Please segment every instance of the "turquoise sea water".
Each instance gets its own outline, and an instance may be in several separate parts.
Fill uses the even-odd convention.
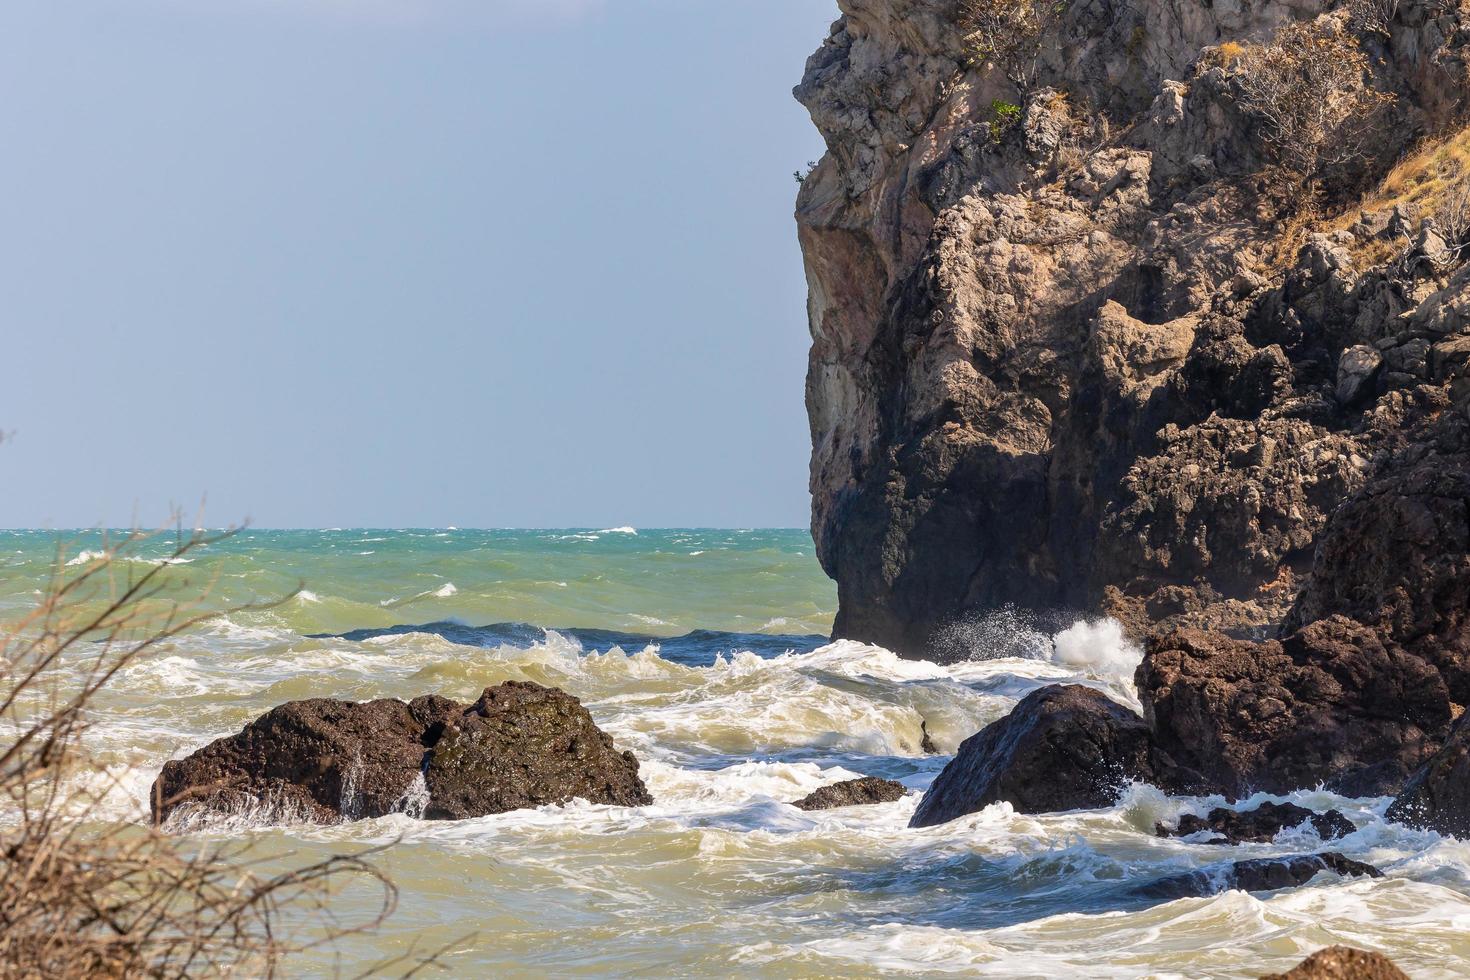
[[[700,631],[754,635],[753,641],[779,653],[779,636],[827,635],[835,610],[835,589],[815,562],[809,533],[803,530],[643,530],[616,528],[552,530],[340,530],[310,531],[246,530],[190,555],[190,567],[177,572],[210,589],[210,601],[221,607],[265,602],[299,592],[295,598],[267,611],[233,617],[243,624],[281,624],[305,635],[437,623],[483,627],[498,624],[614,631],[631,639],[669,638]],[[119,533],[0,531],[0,609],[24,609],[60,559],[75,569]],[[164,531],[138,549],[140,560],[168,556],[176,536]],[[710,656],[720,641],[709,637]]]
[[[174,830],[187,840],[246,842],[269,867],[396,841],[380,861],[401,889],[399,910],[383,929],[289,961],[287,977],[348,976],[411,947],[447,947],[451,973],[468,976],[745,976],[1250,977],[1289,967],[1319,946],[1340,942],[1388,951],[1416,977],[1455,977],[1470,951],[1470,846],[1386,823],[1387,800],[1351,800],[1305,791],[1292,800],[1343,809],[1359,830],[1329,847],[1384,869],[1383,880],[1320,879],[1305,888],[1154,903],[1138,898],[1135,885],[1244,858],[1324,849],[1309,829],[1236,850],[1154,836],[1154,824],[1224,801],[1168,798],[1142,785],[1105,810],[1028,817],[1002,803],[938,828],[906,828],[919,797],[962,742],[1041,684],[1087,683],[1136,708],[1132,675],[1142,653],[1113,624],[1080,622],[1055,635],[1009,615],[990,616],[961,631],[969,658],[940,666],[851,641],[826,642],[836,601],[804,531],[621,529],[552,531],[247,531],[160,570],[181,594],[208,590],[214,608],[267,604],[223,615],[150,652],[116,677],[97,703],[87,741],[115,817],[140,820],[158,768],[289,700],[319,696],[358,700],[440,693],[466,702],[503,680],[530,680],[574,693],[621,747],[634,751],[655,803],[639,809],[574,804],[451,823],[420,822],[405,814],[338,826],[271,826],[253,814]],[[52,575],[85,571],[101,544],[100,535],[0,531],[0,618],[13,621],[31,607]],[[864,774],[901,780],[910,794],[893,804],[805,814],[789,804],[820,786]],[[159,568],[170,542],[148,542],[117,574]],[[338,899],[339,916],[369,915],[375,896],[350,890]],[[925,728],[941,754],[924,752]]]

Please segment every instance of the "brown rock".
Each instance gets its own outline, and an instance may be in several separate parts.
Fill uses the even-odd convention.
[[[1444,675],[1453,701],[1470,704],[1470,422],[1461,411],[1448,411],[1389,460],[1370,483],[1340,506],[1323,536],[1312,575],[1292,614],[1292,623],[1305,623],[1339,613],[1378,628],[1387,638],[1433,663]]]
[[[1100,808],[1112,805],[1131,779],[1174,787],[1185,778],[1156,748],[1145,724],[1138,716],[1093,688],[1070,685],[1042,688],[1021,701],[1011,713],[966,740],[926,793],[909,824],[913,828],[941,824],[1001,801],[1010,802],[1018,812],[1035,813]]]
[[[486,690],[474,705],[449,720],[427,757],[425,776],[430,801],[424,815],[430,819],[462,819],[579,799],[612,805],[639,806],[653,802],[638,774],[639,764],[631,752],[617,752],[611,738],[601,731],[577,699],[556,689],[529,683],[510,682]]]
[[[1351,796],[1393,793],[1439,746],[1450,730],[1451,706],[1443,680],[1427,663],[1394,647],[1385,646],[1371,630],[1340,617],[1313,624],[1283,641],[1253,643],[1186,629],[1153,638],[1136,678],[1140,696],[1159,747],[1181,765],[1197,770],[1213,787],[1237,799],[1256,791],[1283,793],[1324,783]]]
[[[817,811],[851,806],[876,804],[893,802],[903,798],[908,791],[900,782],[872,777],[864,777],[822,787],[800,800],[795,801],[792,805],[805,811]]]
[[[1333,946],[1315,953],[1298,966],[1284,973],[1264,976],[1260,980],[1409,980],[1408,976],[1399,969],[1386,957],[1379,953],[1365,951],[1343,946]]]
[[[1470,727],[1463,715],[1446,744],[1415,773],[1386,813],[1388,819],[1421,829],[1425,829],[1470,841]]]
[[[1140,631],[1163,624],[1271,636],[1290,610],[1330,516],[1410,430],[1393,401],[1420,387],[1450,391],[1470,356],[1458,336],[1470,322],[1470,280],[1431,230],[1383,214],[1296,244],[1281,232],[1301,224],[1254,193],[1272,151],[1258,139],[1270,127],[1242,114],[1239,67],[1218,46],[1268,44],[1285,22],[1309,22],[1342,3],[1173,3],[1070,3],[1038,46],[1036,85],[1020,93],[975,52],[954,0],[840,0],[841,14],[795,91],[827,144],[827,155],[799,191],[796,216],[808,282],[811,343],[806,389],[812,444],[812,528],[820,563],[839,585],[835,634],[875,642],[910,656],[936,655],[935,638],[1008,605],[1031,611],[1107,609]],[[1391,44],[1371,41],[1372,86],[1397,98],[1361,152],[1307,181],[1338,206],[1382,179],[1416,132],[1453,132],[1463,125],[1468,12],[1443,3],[1430,15],[1397,18]],[[1362,93],[1349,87],[1318,103],[1331,109]],[[997,118],[996,103],[1016,103],[1015,120]]]
[[[212,743],[184,759],[166,762],[153,788],[153,813],[159,822],[179,807],[225,813],[261,812],[273,819],[333,822],[345,816],[372,818],[402,809],[421,769],[425,751],[424,732],[458,706],[439,698],[423,698],[409,704],[390,699],[360,704],[322,699],[292,702],[277,707],[245,727],[241,733]]]
[[[393,812],[418,812],[432,819],[457,819],[582,798],[591,802],[633,806],[651,803],[632,753],[618,753],[576,699],[560,691],[528,683],[510,682],[486,690],[478,702],[468,707],[434,695],[406,703],[390,699],[362,704],[329,700],[291,702],[270,711],[236,735],[216,741],[185,758],[166,763],[154,786],[153,813],[160,823],[177,810],[230,815],[248,813],[274,821],[332,822],[381,816]]]

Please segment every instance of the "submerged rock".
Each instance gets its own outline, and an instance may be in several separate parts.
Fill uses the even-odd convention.
[[[1238,799],[1256,791],[1284,793],[1321,784],[1353,796],[1392,794],[1438,748],[1450,729],[1451,705],[1442,676],[1424,660],[1381,641],[1374,631],[1339,616],[1314,624],[1281,641],[1254,643],[1196,630],[1181,630],[1153,638],[1137,674],[1138,692],[1160,748],[1181,764],[1200,772],[1216,790]]]
[[[1263,976],[1260,980],[1409,980],[1408,976],[1382,954],[1341,946],[1334,946],[1315,953],[1298,966],[1285,973]]]
[[[864,777],[822,787],[792,805],[805,811],[817,811],[857,805],[868,805],[893,802],[903,798],[908,790],[899,782],[873,777]]]
[[[1171,830],[1161,825],[1156,829],[1159,837],[1186,837],[1205,831],[1218,835],[1205,843],[1227,845],[1271,842],[1284,830],[1299,827],[1309,821],[1322,840],[1333,840],[1355,832],[1356,826],[1337,810],[1318,813],[1290,803],[1282,804],[1268,802],[1251,811],[1239,812],[1224,808],[1216,808],[1204,817],[1192,814],[1182,816],[1177,827]]]
[[[1232,890],[1252,892],[1269,891],[1304,885],[1326,870],[1345,877],[1382,877],[1382,873],[1373,866],[1349,859],[1337,852],[1325,852],[1320,854],[1258,859],[1236,862],[1224,868],[1205,869],[1162,879],[1141,886],[1136,893],[1147,897],[1168,900],[1191,897],[1205,897]]]
[[[577,699],[558,690],[524,682],[509,682],[487,690],[469,707],[439,696],[357,703],[323,699],[292,702],[273,709],[238,733],[165,765],[153,787],[152,815],[159,823],[175,812],[254,816],[271,821],[337,822],[403,812],[432,819],[459,819],[578,799],[632,807],[652,803],[631,751],[619,753]]]
[[[1446,744],[1410,778],[1403,791],[1387,811],[1387,818],[1420,829],[1429,830],[1470,841],[1470,728],[1468,724],[1464,715]]]
[[[1113,804],[1128,782],[1135,780],[1170,786],[1180,783],[1182,774],[1157,749],[1142,718],[1095,689],[1077,685],[1060,685],[1040,689],[1021,701],[1011,713],[966,740],[923,797],[909,826],[926,827],[944,823],[1004,800],[1021,813],[1035,813],[1101,808]]]

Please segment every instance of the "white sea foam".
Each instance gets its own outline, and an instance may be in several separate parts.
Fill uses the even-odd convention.
[[[68,567],[75,567],[89,565],[100,561],[111,560],[158,566],[187,564],[192,563],[194,559],[179,557],[167,557],[151,558],[135,555],[118,555],[105,550],[83,550],[64,564]]]
[[[597,533],[604,534],[638,535],[637,529],[627,526],[603,529]]]
[[[1133,785],[1115,807],[1036,817],[1001,803],[937,828],[906,828],[920,795],[949,759],[922,751],[923,728],[945,753],[1040,686],[1064,681],[1090,684],[1127,700],[1138,653],[1114,623],[1089,622],[1003,648],[1027,655],[980,657],[944,665],[903,659],[883,648],[847,641],[768,659],[744,651],[693,667],[660,657],[658,647],[593,651],[552,630],[530,648],[464,646],[433,633],[392,633],[361,642],[309,638],[254,620],[216,624],[129,668],[88,734],[118,773],[136,765],[140,777],[123,781],[137,810],[161,761],[231,732],[280,701],[305,697],[406,698],[433,691],[466,701],[503,680],[529,680],[576,694],[621,749],[632,749],[655,802],[641,809],[572,803],[455,822],[419,822],[428,787],[410,786],[394,815],[357,824],[260,831],[267,822],[303,819],[278,800],[246,806],[223,821],[183,813],[170,828],[260,835],[285,850],[340,849],[404,838],[394,877],[424,916],[454,928],[472,907],[476,925],[503,929],[504,941],[455,954],[454,964],[471,974],[576,972],[563,939],[597,921],[610,931],[601,953],[607,973],[647,967],[647,949],[671,950],[664,973],[697,976],[716,962],[745,972],[808,976],[872,974],[1094,977],[1238,977],[1287,968],[1314,948],[1336,941],[1389,950],[1415,977],[1449,977],[1457,957],[1470,954],[1470,846],[1385,822],[1386,800],[1348,800],[1318,790],[1271,798],[1342,810],[1359,829],[1330,848],[1385,869],[1381,881],[1321,879],[1306,887],[1263,896],[1233,893],[1152,905],[1127,897],[1130,885],[1248,857],[1304,853],[1325,846],[1308,828],[1291,829],[1272,843],[1233,849],[1155,837],[1154,826],[1225,801],[1171,798],[1151,786]],[[824,785],[865,774],[900,779],[910,792],[894,803],[805,814],[788,804]],[[390,922],[384,941],[408,941]],[[716,934],[690,929],[718,918]],[[1228,805],[1248,810],[1260,797]]]

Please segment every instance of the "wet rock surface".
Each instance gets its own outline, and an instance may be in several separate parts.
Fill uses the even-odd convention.
[[[1382,877],[1382,873],[1373,866],[1352,860],[1336,852],[1325,852],[1320,854],[1241,861],[1219,868],[1202,870],[1157,880],[1137,889],[1138,895],[1163,900],[1209,896],[1232,890],[1252,892],[1271,891],[1304,885],[1323,872],[1330,872],[1345,877]]]
[[[864,777],[859,779],[848,780],[820,788],[802,799],[795,801],[792,805],[805,811],[817,811],[852,806],[888,803],[902,799],[907,793],[906,787],[899,782],[875,777]]]
[[[166,763],[153,788],[154,820],[163,821],[175,812],[250,815],[266,820],[328,823],[404,812],[433,819],[460,819],[573,800],[637,807],[652,802],[631,752],[619,753],[576,699],[558,690],[521,682],[509,682],[487,690],[475,704],[466,706],[439,696],[357,703],[322,699],[287,703],[251,723],[239,734],[217,741],[180,760]]]
[[[1388,958],[1382,954],[1341,946],[1335,946],[1316,952],[1296,967],[1284,973],[1264,976],[1260,980],[1409,980],[1408,976]]]
[[[924,827],[945,823],[1004,800],[1024,814],[1100,808],[1112,805],[1128,782],[1136,780],[1172,787],[1187,785],[1191,778],[1158,751],[1142,718],[1095,689],[1077,685],[1061,685],[1040,689],[1022,700],[1011,713],[965,741],[923,797],[909,826]]]
[[[1470,729],[1465,720],[1467,716],[1462,717],[1446,744],[1415,773],[1387,812],[1387,818],[1416,828],[1429,830],[1464,840],[1470,840]]]
[[[1160,825],[1157,829],[1158,836],[1178,838],[1203,833],[1212,835],[1205,842],[1210,844],[1233,845],[1244,843],[1270,843],[1283,831],[1297,828],[1309,823],[1323,841],[1333,840],[1355,832],[1356,826],[1336,809],[1320,813],[1290,803],[1280,804],[1268,802],[1253,810],[1242,812],[1218,807],[1204,816],[1186,814],[1181,817],[1177,827],[1171,829]]]
[[[1452,708],[1442,676],[1425,661],[1381,640],[1375,631],[1340,617],[1316,623],[1281,641],[1254,643],[1196,630],[1180,630],[1154,638],[1136,675],[1140,698],[1159,747],[1180,764],[1196,770],[1218,791],[1239,799],[1253,792],[1284,793],[1321,783],[1352,797],[1396,793],[1408,777],[1438,748],[1450,730]]]

